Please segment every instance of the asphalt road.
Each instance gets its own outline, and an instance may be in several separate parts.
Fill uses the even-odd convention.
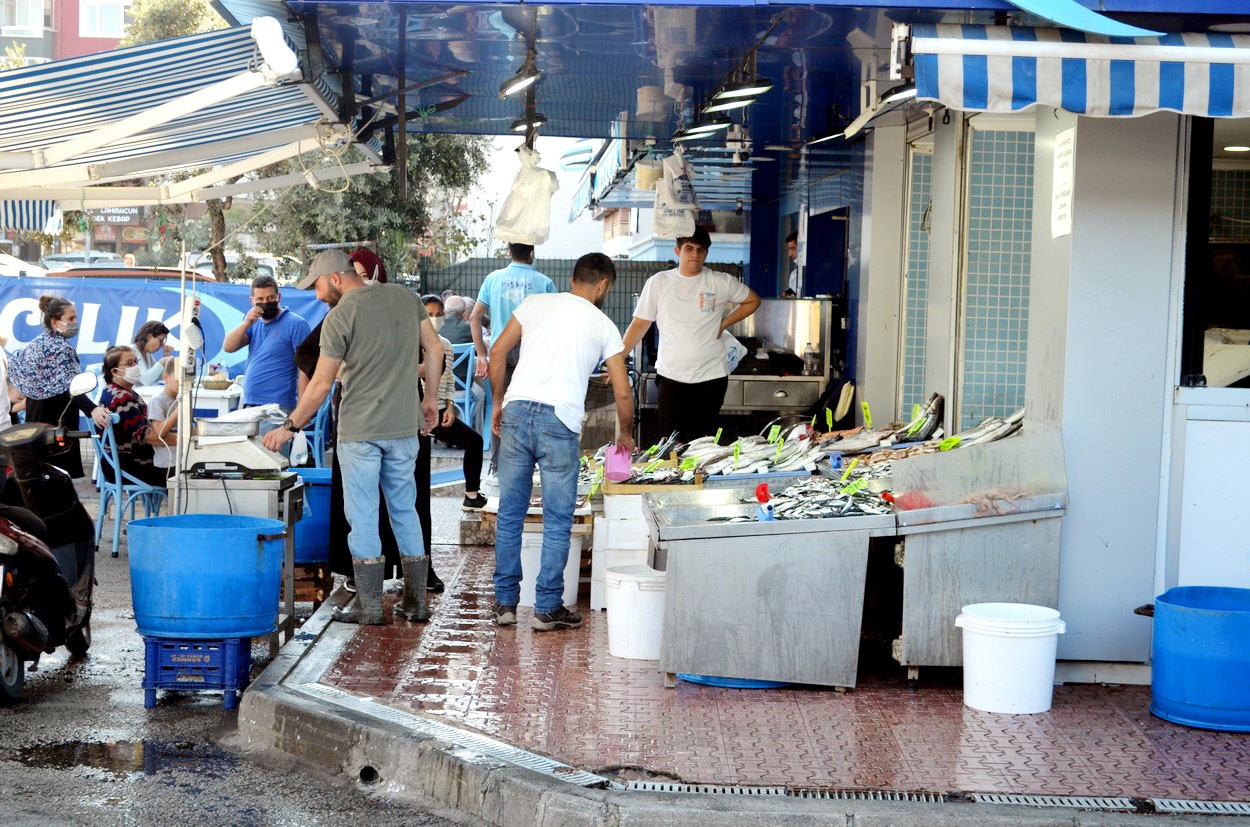
[[[37,672],[27,674],[26,695],[18,705],[0,708],[0,824],[9,825],[346,825],[447,825],[464,822],[461,816],[443,811],[434,815],[381,780],[369,786],[356,779],[332,777],[282,754],[242,751],[236,736],[236,713],[223,710],[221,693],[159,693],[156,709],[143,709],[143,641],[134,628],[126,557],[111,559],[105,551],[99,559],[92,649],[85,661],[71,662],[62,650],[43,659]],[[254,647],[255,659],[267,658],[267,647]]]

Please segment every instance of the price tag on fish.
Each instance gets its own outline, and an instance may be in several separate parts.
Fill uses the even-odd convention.
[[[779,462],[783,446],[784,446],[784,440],[779,439],[776,443],[777,446],[775,455],[773,460],[774,465],[780,464]]]
[[[733,458],[734,462],[733,466],[735,471],[737,470],[741,451],[741,445],[740,441],[734,443],[733,450]]]
[[[861,402],[861,406],[863,417],[863,424],[865,428],[872,428],[872,419],[868,401]]]
[[[658,458],[646,465],[644,468],[642,473],[648,473],[652,471],[662,464],[663,460],[662,458]]]
[[[781,425],[773,425],[770,429],[768,437],[768,442],[771,444],[777,442],[780,435],[781,429]]]
[[[842,489],[842,494],[852,495],[860,491],[867,483],[867,477],[861,477],[846,486]]]
[[[594,480],[589,492],[589,496],[594,496],[599,489],[603,479],[603,470],[601,467],[595,475]]]
[[[939,451],[947,451],[958,446],[962,439],[958,436],[952,436],[943,440],[939,445]]]
[[[817,417],[817,414],[813,414],[810,424],[810,428],[815,429]]]
[[[679,466],[679,469],[684,471],[697,469],[697,459],[692,456],[683,458]]]
[[[718,428],[715,435],[713,439],[713,443],[718,444],[723,432],[723,428]]]
[[[833,431],[833,413],[830,408],[826,407],[825,410],[825,415],[827,427],[829,431]]]
[[[842,476],[840,481],[845,481],[848,479],[859,460],[856,458],[851,461],[851,462],[846,468]]]

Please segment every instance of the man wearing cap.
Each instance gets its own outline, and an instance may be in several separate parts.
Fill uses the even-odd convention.
[[[239,326],[225,334],[223,350],[229,354],[248,346],[249,350],[245,373],[242,403],[246,406],[276,403],[285,411],[291,411],[296,405],[298,371],[296,366],[295,351],[311,331],[309,324],[300,316],[280,305],[280,293],[274,277],[262,275],[253,280],[250,293],[252,305]]]
[[[443,348],[419,298],[404,286],[384,283],[365,283],[343,251],[332,249],[318,254],[298,288],[316,288],[318,299],[331,306],[322,326],[320,357],[313,377],[284,427],[265,434],[264,444],[276,451],[313,418],[342,369],[343,395],[339,408],[337,452],[343,475],[344,498],[357,599],[351,610],[335,609],[334,618],[343,622],[377,625],[384,623],[381,601],[384,565],[378,527],[378,485],[385,494],[391,525],[398,544],[404,573],[404,594],[394,613],[409,620],[428,620],[425,589],[429,563],[416,507],[415,467],[419,449],[418,434],[437,426],[437,395],[432,392],[418,405],[420,348],[426,348],[425,379],[429,388],[438,388],[443,363]]]
[[[675,240],[679,267],[655,274],[646,281],[631,322],[624,336],[625,353],[631,352],[653,323],[658,326],[659,346],[656,368],[658,376],[658,413],[660,433],[665,436],[676,430],[685,441],[713,434],[728,385],[727,349],[719,337],[724,330],[755,312],[761,304],[758,295],[742,282],[725,273],[704,268],[711,241],[708,232],[697,226],[692,236]],[[733,310],[726,315],[727,307],[737,304]]]

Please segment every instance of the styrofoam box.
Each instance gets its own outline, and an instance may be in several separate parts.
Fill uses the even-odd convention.
[[[642,494],[609,494],[605,493],[603,498],[604,508],[604,516],[609,520],[645,520],[643,509]]]
[[[603,523],[602,544],[605,548],[630,549],[647,549],[650,540],[648,524],[643,520],[624,520],[605,519],[596,521],[596,529],[599,523]]]

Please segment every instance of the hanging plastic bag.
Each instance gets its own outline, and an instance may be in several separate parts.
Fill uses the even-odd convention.
[[[679,148],[662,162],[662,175],[656,186],[653,232],[660,237],[688,237],[694,232],[696,215],[699,208],[692,182],[693,170]]]
[[[538,167],[539,153],[523,145],[518,151],[522,165],[513,183],[510,194],[505,201],[493,232],[494,237],[504,242],[537,245],[547,241],[550,229],[551,195],[558,190],[558,183],[554,172]]]
[[[733,373],[743,358],[748,352],[746,347],[727,331],[722,331],[720,338],[721,343],[725,346],[729,373]]]

